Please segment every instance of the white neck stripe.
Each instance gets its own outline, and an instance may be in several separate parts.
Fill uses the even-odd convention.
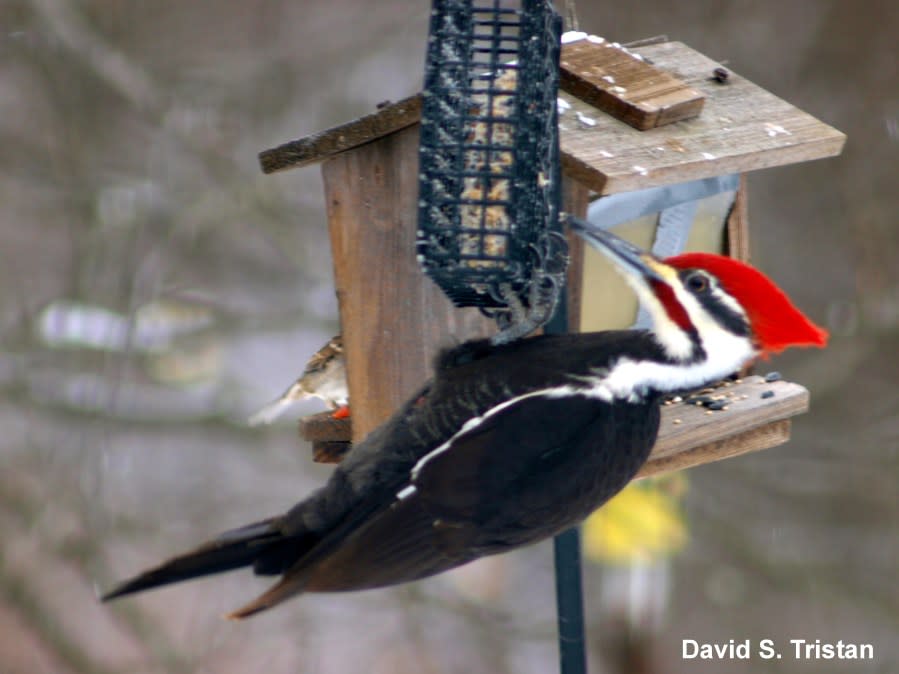
[[[540,396],[553,399],[575,396],[594,398],[610,403],[616,400],[636,403],[651,390],[663,393],[699,387],[732,374],[756,354],[748,341],[722,331],[712,340],[719,343],[706,346],[707,360],[689,364],[668,363],[651,361],[636,361],[622,356],[607,372],[593,376],[571,377],[571,383],[530,392],[507,400],[489,409],[483,415],[467,420],[451,438],[421,458],[414,466],[410,475],[413,482],[427,462],[451,448],[460,437],[478,427],[486,420],[523,400]],[[409,495],[405,488],[399,493]]]

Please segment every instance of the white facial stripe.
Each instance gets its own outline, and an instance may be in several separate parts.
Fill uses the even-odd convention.
[[[639,302],[649,313],[652,321],[653,329],[656,339],[670,358],[683,360],[691,357],[693,350],[693,343],[688,334],[675,323],[671,319],[667,311],[655,295],[649,288],[642,279],[633,274],[624,273],[624,277],[638,296]]]
[[[719,323],[702,305],[697,298],[677,283],[672,286],[678,300],[684,308],[697,331],[708,360],[704,363],[698,364],[690,374],[700,373],[707,369],[716,371],[729,362],[734,363],[728,371],[720,375],[722,377],[738,369],[757,354],[749,339],[734,334]],[[731,296],[716,286],[712,291],[717,299],[740,315],[745,317],[745,311]]]
[[[720,303],[728,307],[735,313],[747,320],[747,315],[745,311],[735,298],[734,298],[726,292],[716,283],[712,290],[715,297]]]
[[[653,389],[663,393],[695,387],[724,377],[738,370],[743,364],[756,355],[749,342],[719,328],[706,342],[707,353],[712,355],[707,361],[685,365],[647,361],[635,361],[628,358],[620,358],[604,375],[572,377],[569,384],[535,391],[507,400],[486,411],[483,415],[470,419],[447,441],[421,458],[415,465],[410,473],[412,483],[426,464],[435,457],[450,449],[458,439],[479,426],[486,420],[515,404],[528,398],[541,397],[556,399],[573,396],[582,396],[610,402],[616,399],[634,403],[648,390]],[[414,493],[414,486],[410,485],[399,492],[398,497],[403,498]]]
[[[718,323],[696,297],[688,291],[679,283],[673,283],[671,286],[678,300],[683,306],[694,325],[702,335],[703,331],[700,327],[700,323],[707,325],[703,320]],[[737,315],[747,319],[746,312],[736,299],[729,294],[721,287],[716,279],[704,272],[700,272],[708,278],[711,285],[709,292],[713,295],[716,301],[728,308]]]
[[[667,392],[693,388],[731,375],[757,354],[747,339],[736,336],[719,328],[713,334],[704,336],[703,343],[709,357],[705,360],[688,365],[633,360],[622,357],[603,379],[603,384],[615,398],[634,400],[641,393],[648,389]]]
[[[689,334],[672,321],[665,310],[659,304],[659,314],[650,309],[653,325],[652,331],[656,339],[670,358],[678,360],[687,360],[693,355],[694,344]]]

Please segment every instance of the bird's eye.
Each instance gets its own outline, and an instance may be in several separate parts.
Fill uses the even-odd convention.
[[[689,275],[686,279],[687,288],[694,293],[703,293],[707,291],[710,285],[708,277],[704,274],[696,272]]]

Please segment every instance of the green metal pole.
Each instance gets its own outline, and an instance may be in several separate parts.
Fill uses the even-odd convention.
[[[587,674],[581,558],[580,530],[576,527],[559,534],[554,539],[554,555],[560,670],[561,674]],[[556,311],[545,327],[545,332],[551,334],[560,334],[568,331],[567,289],[562,289]]]
[[[554,552],[560,668],[561,674],[585,674],[587,670],[584,628],[584,615],[581,565],[580,534],[579,528],[572,528],[554,537]]]

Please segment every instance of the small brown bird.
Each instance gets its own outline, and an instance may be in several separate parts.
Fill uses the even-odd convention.
[[[301,377],[278,398],[264,407],[248,420],[249,425],[253,426],[272,423],[295,401],[311,397],[321,398],[334,412],[335,419],[348,416],[348,393],[345,362],[341,335],[336,335],[314,354],[309,360]]]

